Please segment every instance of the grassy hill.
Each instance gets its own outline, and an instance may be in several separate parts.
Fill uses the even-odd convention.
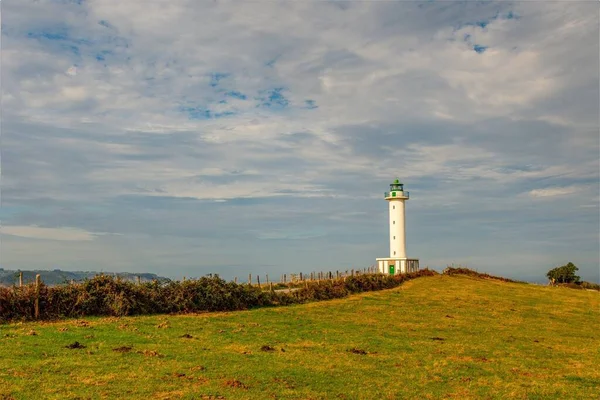
[[[194,315],[111,318],[93,318],[46,323],[25,323],[0,325],[0,399],[150,398],[155,399],[351,399],[448,398],[471,399],[597,399],[600,385],[600,296],[598,292],[545,287],[478,279],[473,277],[440,275],[412,280],[397,289],[362,294],[343,299],[285,307],[256,309],[250,311]],[[65,348],[77,342],[85,348]]]

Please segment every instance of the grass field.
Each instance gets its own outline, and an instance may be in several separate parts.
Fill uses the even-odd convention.
[[[146,399],[395,399],[407,398],[510,399],[600,399],[600,296],[598,292],[509,283],[458,276],[440,276],[411,280],[398,289],[363,294],[344,299],[294,306],[215,314],[113,318],[91,318],[50,323],[29,323],[0,325],[0,399],[99,399],[103,398]],[[85,348],[66,348],[77,342]]]

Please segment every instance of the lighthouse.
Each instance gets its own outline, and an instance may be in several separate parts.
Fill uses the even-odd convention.
[[[402,273],[414,272],[419,270],[419,259],[407,259],[406,249],[405,206],[410,197],[409,192],[404,190],[404,186],[397,178],[390,186],[390,191],[384,193],[384,198],[388,202],[389,210],[389,234],[390,256],[386,258],[376,258],[379,272],[392,275]]]

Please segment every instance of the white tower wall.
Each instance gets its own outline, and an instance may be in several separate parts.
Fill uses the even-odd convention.
[[[397,178],[390,186],[390,191],[384,193],[384,197],[389,206],[389,235],[390,253],[389,258],[377,258],[379,273],[392,274],[415,272],[419,270],[419,259],[408,259],[406,253],[405,203],[409,198],[409,192],[404,190],[404,186]]]
[[[390,248],[390,258],[406,258],[405,214],[405,201],[402,197],[398,199],[389,200],[389,214]]]

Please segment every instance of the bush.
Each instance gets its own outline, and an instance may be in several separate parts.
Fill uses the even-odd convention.
[[[18,320],[34,320],[34,307],[36,296],[39,296],[40,319],[47,320],[69,317],[100,316],[119,316],[149,314],[182,313],[213,311],[231,311],[263,306],[275,306],[346,297],[350,294],[396,287],[405,281],[418,277],[436,275],[435,271],[426,270],[400,275],[360,275],[339,279],[316,282],[310,282],[303,287],[291,292],[266,291],[258,287],[228,282],[216,276],[205,277],[195,280],[161,283],[157,281],[139,284],[108,276],[97,276],[82,283],[50,287],[43,284],[36,290],[35,285],[31,284],[22,287],[0,288],[0,323]]]
[[[579,283],[581,278],[574,273],[579,269],[573,263],[569,262],[568,264],[561,266],[548,271],[547,275],[548,279],[554,283]]]
[[[443,272],[444,275],[465,275],[485,279],[492,279],[501,281],[505,282],[518,283],[527,283],[522,281],[518,281],[502,277],[492,275],[485,273],[480,273],[476,271],[467,268],[461,267],[456,268],[454,267],[447,267]]]
[[[583,281],[582,282],[572,283],[558,283],[557,285],[561,287],[565,287],[567,288],[585,290],[583,289],[595,290],[600,291],[600,285],[594,283]]]
[[[580,287],[584,289],[588,289],[600,291],[600,284],[593,283],[591,282],[584,281],[580,283]]]

